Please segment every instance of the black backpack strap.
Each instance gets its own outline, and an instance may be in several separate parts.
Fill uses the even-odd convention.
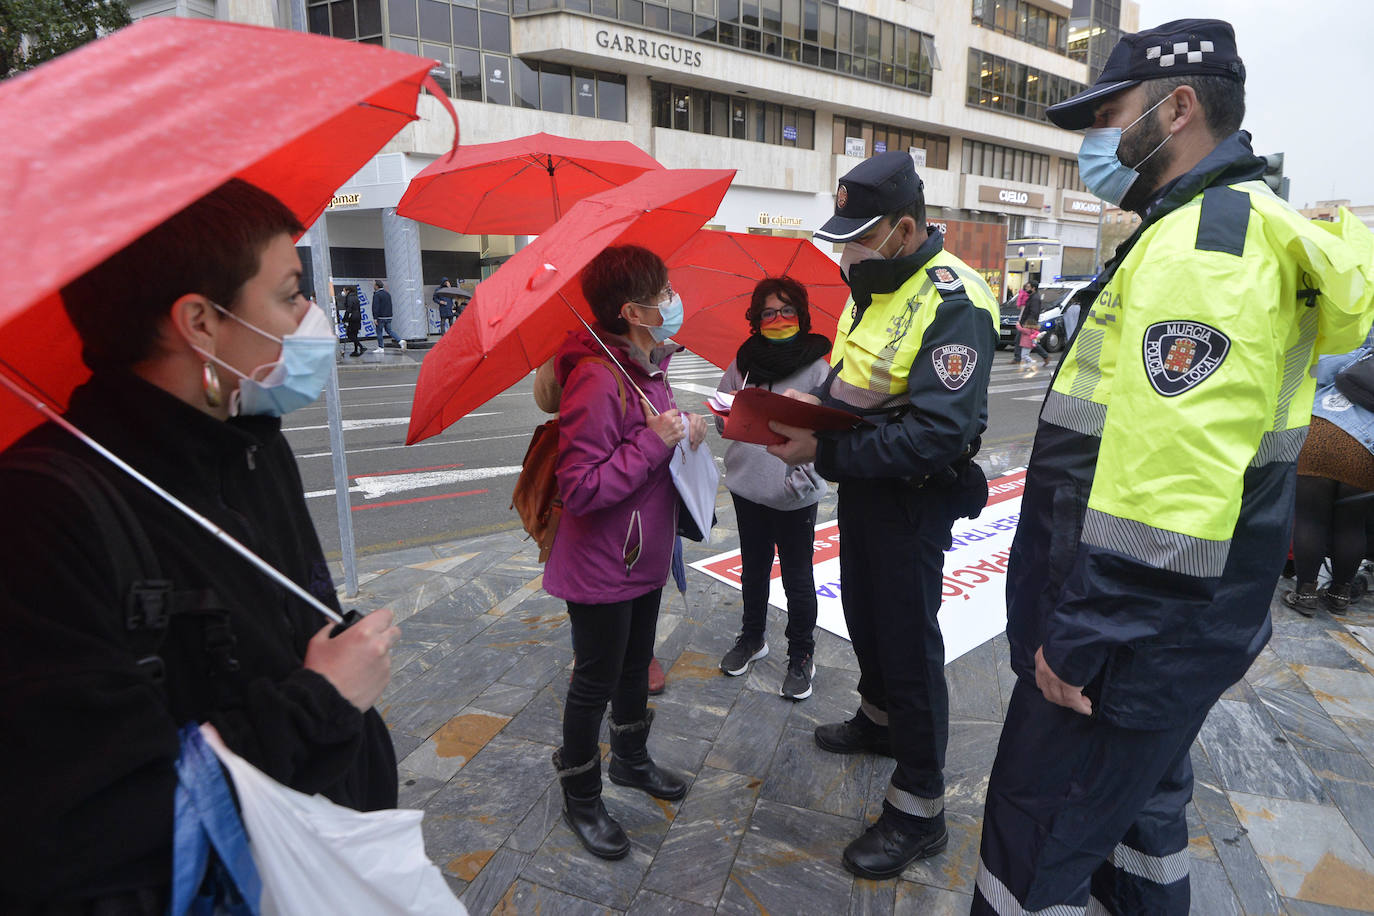
[[[172,617],[179,614],[206,615],[205,650],[218,669],[228,672],[238,671],[238,661],[232,656],[236,641],[229,628],[227,611],[212,589],[175,589],[173,581],[163,576],[160,563],[142,524],[120,492],[87,462],[67,452],[55,448],[29,447],[8,452],[0,463],[4,470],[34,475],[58,482],[83,502],[114,567],[115,593],[122,596],[123,621],[140,666],[155,684],[163,682],[166,669],[160,654]]]

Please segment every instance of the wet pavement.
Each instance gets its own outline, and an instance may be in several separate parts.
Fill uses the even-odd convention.
[[[605,804],[631,836],[632,852],[620,862],[604,862],[585,852],[561,818],[561,797],[549,758],[558,742],[572,656],[565,604],[543,592],[536,550],[518,530],[362,559],[359,594],[348,607],[394,609],[404,634],[394,653],[394,678],[381,703],[400,759],[401,805],[424,809],[426,848],[472,913],[585,913],[962,914],[970,906],[984,792],[1012,682],[1004,636],[992,640],[947,666],[951,714],[946,803],[951,840],[945,853],[911,865],[899,879],[877,882],[854,878],[840,866],[840,851],[877,816],[893,763],[885,757],[829,755],[813,743],[815,725],[849,717],[856,706],[857,665],[847,641],[818,630],[815,694],[799,704],[779,697],[785,664],[784,613],[770,608],[768,642],[775,650],[743,677],[725,678],[716,666],[740,627],[740,592],[689,568],[686,601],[668,584],[660,617],[656,653],[667,672],[667,691],[650,702],[657,711],[649,746],[657,762],[687,775],[691,786],[684,800],[670,804],[606,782]],[[1374,600],[1367,597],[1342,617],[1300,617],[1277,599],[1291,584],[1281,580],[1273,593],[1274,638],[1246,676],[1214,708],[1192,752],[1197,784],[1189,812],[1193,913],[1327,915],[1374,911]],[[712,546],[688,545],[688,562],[735,547],[732,509],[725,493]],[[998,471],[1024,459],[1024,453],[987,455]],[[833,517],[834,496],[821,503],[821,520]]]

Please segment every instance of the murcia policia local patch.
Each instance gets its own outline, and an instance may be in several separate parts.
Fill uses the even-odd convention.
[[[1222,363],[1229,350],[1231,341],[1224,333],[1208,325],[1193,321],[1164,321],[1146,327],[1143,345],[1144,363],[1150,383],[1161,396],[1172,397],[1194,388],[1214,372]]]
[[[941,382],[950,390],[958,390],[971,378],[977,362],[977,351],[968,345],[951,344],[938,347],[932,355],[935,370]]]

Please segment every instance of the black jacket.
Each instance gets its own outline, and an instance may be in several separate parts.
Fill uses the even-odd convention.
[[[373,297],[372,310],[374,319],[387,319],[392,317],[393,311],[392,298],[390,293],[386,288],[376,289]]]
[[[340,312],[349,335],[354,337],[361,325],[361,306],[359,298],[351,288],[343,296]]]
[[[385,726],[375,709],[362,715],[321,676],[302,667],[307,642],[326,621],[75,438],[50,424],[32,432],[0,457],[0,484],[7,494],[7,522],[0,531],[0,707],[0,808],[5,818],[0,863],[0,912],[17,912],[33,900],[77,899],[169,883],[178,725],[211,720],[231,748],[271,776],[294,788],[361,809],[393,807],[397,798],[395,755]],[[132,375],[96,377],[75,392],[67,416],[78,426],[334,608],[338,606],[329,572],[304,501],[300,476],[276,418],[252,417],[219,422]],[[163,574],[178,589],[212,589],[226,613],[237,672],[207,651],[210,616],[176,615],[158,652],[165,664],[165,683],[157,685],[137,659],[149,651],[127,628],[117,566],[86,504],[62,483],[4,466],[10,453],[30,445],[50,446],[86,460],[115,486],[145,529]]]

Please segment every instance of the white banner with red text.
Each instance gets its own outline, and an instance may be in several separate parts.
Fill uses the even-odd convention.
[[[1019,516],[1025,473],[1024,469],[990,480],[988,504],[976,519],[960,519],[952,528],[952,546],[946,554],[942,583],[942,602],[938,617],[946,648],[946,661],[951,661],[1004,631],[1006,622],[1005,593],[1006,569],[1011,545]],[[818,626],[848,640],[841,599],[838,522],[832,521],[816,527],[814,543],[814,573],[818,603]],[[740,551],[734,550],[691,563],[692,567],[734,587],[740,589]],[[786,610],[779,563],[775,556],[770,581],[770,605]]]

